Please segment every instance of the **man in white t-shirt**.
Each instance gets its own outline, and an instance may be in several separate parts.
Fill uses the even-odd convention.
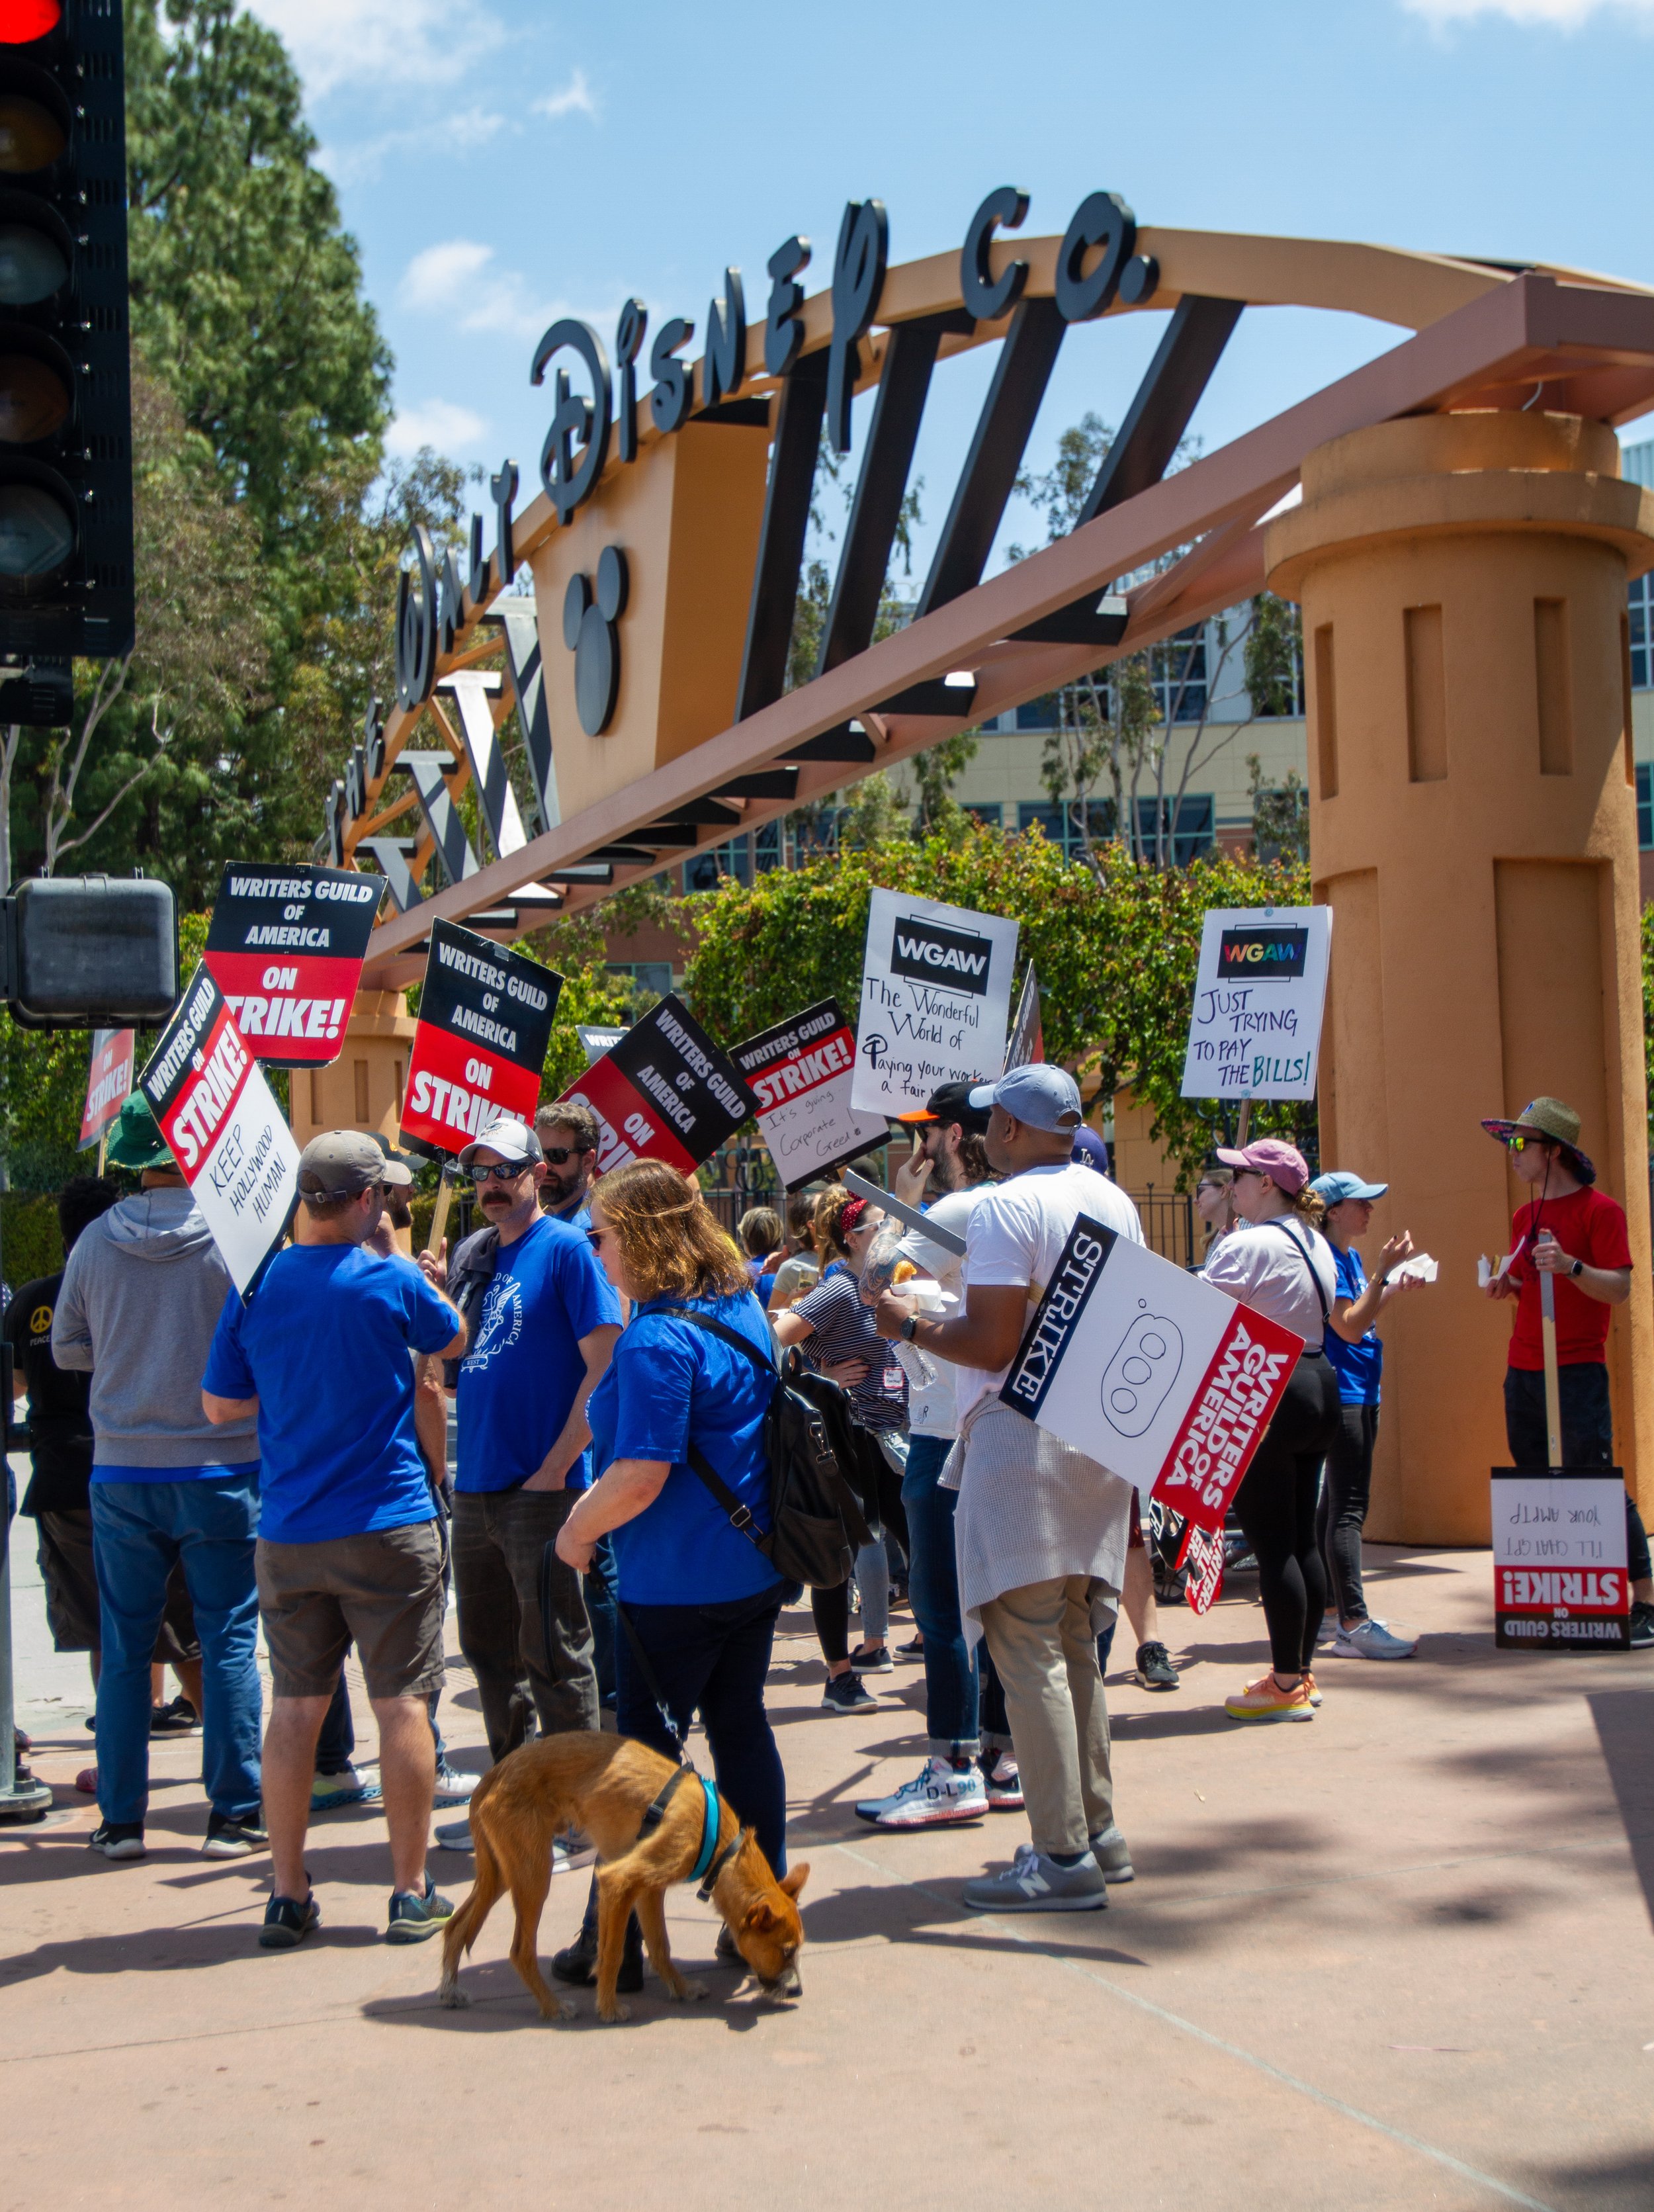
[[[1073,1077],[1052,1064],[1032,1063],[970,1092],[970,1105],[992,1108],[985,1143],[990,1164],[1007,1179],[980,1199],[969,1217],[964,1316],[942,1320],[918,1314],[914,1300],[889,1293],[877,1309],[879,1329],[958,1364],[958,1443],[948,1473],[958,1477],[956,1534],[960,1602],[967,1634],[984,1637],[1002,1683],[1033,1837],[1007,1871],[966,1885],[963,1901],[982,1911],[1079,1911],[1106,1906],[1106,1883],[1132,1879],[1131,1858],[1113,1814],[1108,1722],[1095,1639],[1117,1606],[1128,1542],[1130,1486],[1006,1405],[999,1395],[1032,1312],[1081,1213],[1128,1241],[1143,1242],[1136,1209],[1111,1181],[1069,1157],[1082,1106]]]

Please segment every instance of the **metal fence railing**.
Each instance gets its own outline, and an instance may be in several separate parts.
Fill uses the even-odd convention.
[[[1199,1263],[1204,1256],[1206,1243],[1204,1226],[1195,1211],[1192,1195],[1149,1185],[1144,1190],[1127,1193],[1138,1208],[1147,1246],[1161,1256],[1184,1268]]]

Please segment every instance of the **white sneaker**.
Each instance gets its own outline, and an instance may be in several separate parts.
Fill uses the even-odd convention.
[[[1402,1660],[1414,1656],[1418,1639],[1408,1640],[1394,1635],[1382,1620],[1369,1619],[1358,1623],[1354,1628],[1346,1630],[1341,1624],[1334,1648],[1337,1656],[1352,1656],[1368,1660]]]
[[[481,1778],[472,1773],[458,1771],[444,1765],[437,1771],[434,1799],[436,1808],[451,1807],[466,1803]]]
[[[854,1808],[857,1816],[883,1828],[919,1828],[976,1820],[985,1817],[988,1808],[986,1784],[974,1761],[958,1770],[946,1759],[933,1756],[915,1778],[886,1797],[858,1802]]]

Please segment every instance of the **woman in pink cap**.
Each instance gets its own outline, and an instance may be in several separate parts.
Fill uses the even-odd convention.
[[[1269,1635],[1273,1669],[1225,1700],[1225,1711],[1237,1720],[1310,1720],[1319,1698],[1310,1668],[1316,1634],[1326,1607],[1325,1571],[1317,1540],[1317,1508],[1320,1467],[1340,1428],[1337,1380],[1323,1346],[1336,1286],[1335,1256],[1317,1225],[1325,1217],[1323,1202],[1309,1187],[1309,1166],[1296,1147],[1277,1139],[1262,1139],[1242,1151],[1219,1150],[1216,1158],[1233,1170],[1232,1202],[1238,1225],[1216,1244],[1202,1271],[1204,1279],[1303,1339],[1304,1348],[1234,1498],[1237,1515],[1258,1564],[1261,1596]]]

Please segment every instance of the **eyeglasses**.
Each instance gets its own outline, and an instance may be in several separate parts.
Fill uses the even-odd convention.
[[[581,1157],[590,1147],[580,1146],[568,1147],[558,1147],[548,1146],[543,1148],[543,1157],[546,1161],[559,1166],[567,1163],[570,1158]]]
[[[492,1179],[502,1183],[513,1182],[526,1172],[530,1163],[476,1164],[471,1170],[473,1180],[479,1188]]]

